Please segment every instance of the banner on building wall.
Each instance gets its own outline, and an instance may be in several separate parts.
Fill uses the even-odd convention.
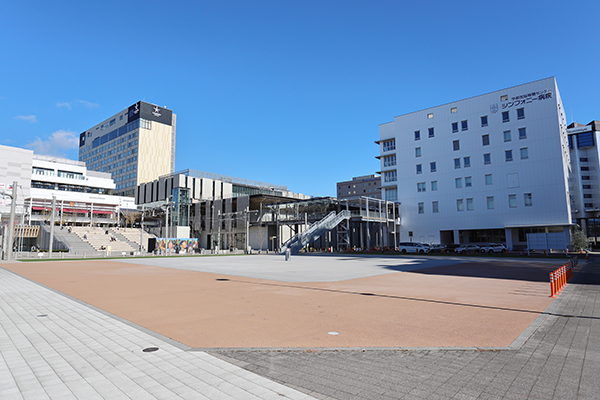
[[[159,252],[163,252],[177,254],[192,254],[196,252],[198,248],[198,238],[157,238],[156,241],[156,248]]]

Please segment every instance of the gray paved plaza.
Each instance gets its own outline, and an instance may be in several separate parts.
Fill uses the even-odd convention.
[[[540,399],[600,399],[600,260],[594,259],[537,322],[542,322],[528,333],[520,348],[489,350],[447,350],[443,349],[358,351],[219,351],[219,355],[248,370],[324,399]]]
[[[550,307],[523,336],[520,346],[491,350],[429,349],[350,350],[330,351],[194,351],[0,268],[0,399],[276,399],[590,399],[600,399],[600,303],[600,260],[593,259]],[[309,257],[294,257],[297,264],[283,264],[275,257],[271,264],[262,262],[260,276],[235,262],[232,257],[222,257],[213,272],[291,282],[305,279],[300,269],[313,268],[311,279],[324,281],[369,276],[413,268],[416,264],[430,262],[421,257],[417,262],[370,258],[366,268],[357,258],[338,262],[350,266],[322,272],[323,264]],[[178,259],[176,268],[191,269],[190,259]],[[159,347],[157,352],[142,352],[148,347]],[[432,258],[434,267],[441,259]],[[461,258],[453,258],[453,262],[461,262]]]
[[[179,257],[170,257],[135,259],[123,259],[122,262],[202,272],[224,274],[250,278],[272,280],[284,282],[330,282],[368,277],[440,266],[445,266],[482,259],[488,262],[504,262],[511,258],[489,258],[450,256],[419,256],[415,257],[407,256],[394,256],[342,254],[311,254],[292,256],[290,260],[286,262],[283,255],[274,255],[194,257],[183,258]],[[560,264],[564,259],[549,259],[538,261]]]

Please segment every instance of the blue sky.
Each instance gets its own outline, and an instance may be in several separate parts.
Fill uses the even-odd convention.
[[[600,36],[593,18],[600,14],[600,1],[425,1],[421,2],[377,1],[167,1],[142,1],[104,1],[4,2],[0,22],[0,144],[33,149],[38,153],[77,158],[77,134],[140,100],[166,106],[177,114],[176,170],[189,168],[286,185],[290,190],[316,196],[335,196],[335,182],[378,171],[378,125],[392,120],[394,116],[552,76],[557,80],[569,122],[587,123],[600,117],[598,94],[600,90]]]

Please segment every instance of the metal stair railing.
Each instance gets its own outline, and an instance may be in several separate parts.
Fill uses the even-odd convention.
[[[321,220],[311,224],[307,230],[299,234],[297,234],[284,243],[282,250],[282,255],[289,248],[292,254],[296,254],[298,251],[309,243],[319,238],[325,231],[333,229],[342,221],[351,217],[350,211],[345,210],[336,215],[335,211],[331,212]]]

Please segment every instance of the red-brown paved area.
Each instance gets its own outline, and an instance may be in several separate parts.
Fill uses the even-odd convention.
[[[491,263],[476,262],[328,283],[289,283],[106,261],[62,261],[4,264],[5,268],[189,346],[197,348],[227,347],[232,348],[255,347],[277,348],[358,347],[508,347],[550,304],[548,274],[556,265],[536,263],[514,265],[507,261]],[[333,336],[327,332],[340,332]]]

